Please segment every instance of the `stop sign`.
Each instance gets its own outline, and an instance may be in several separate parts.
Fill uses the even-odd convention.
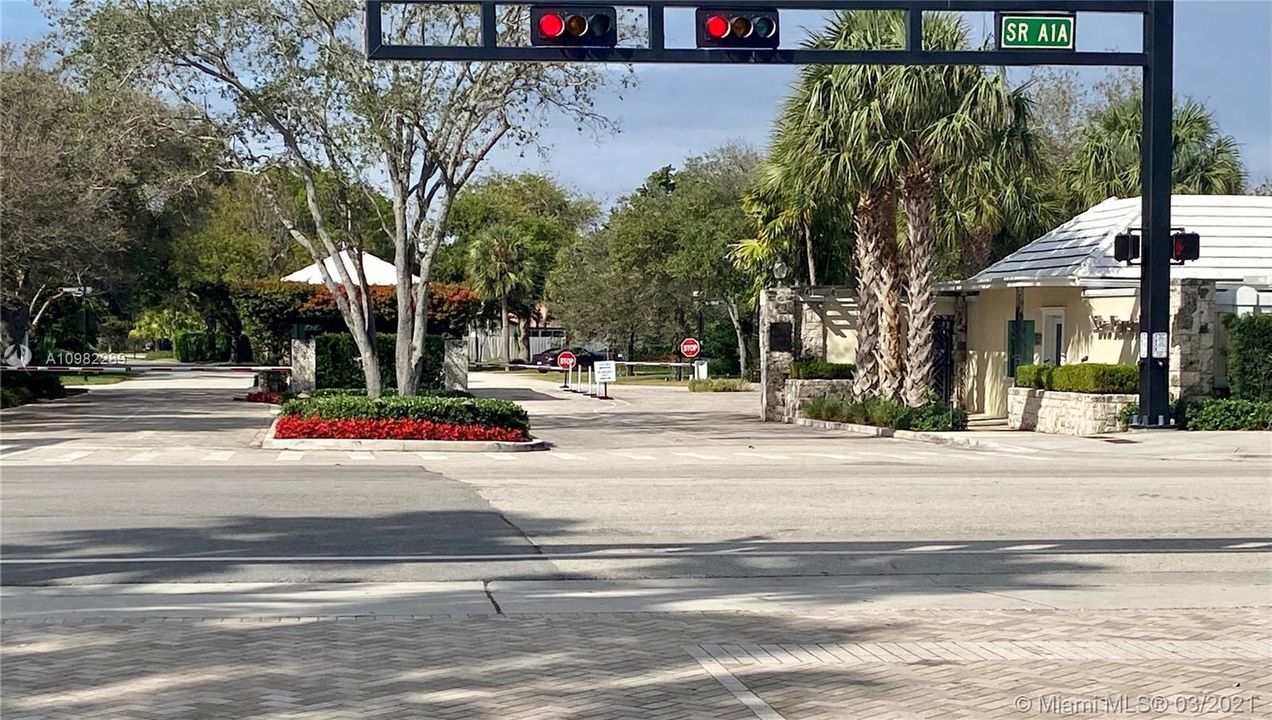
[[[573,369],[577,363],[577,358],[571,351],[562,351],[557,358],[557,363],[560,368],[567,371]]]
[[[694,358],[698,356],[701,349],[699,341],[695,338],[690,337],[682,340],[680,347],[680,351],[683,356],[687,358]]]

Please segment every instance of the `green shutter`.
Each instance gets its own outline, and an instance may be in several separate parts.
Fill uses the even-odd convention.
[[[1024,350],[1022,354],[1016,347],[1016,323],[1013,319],[1007,323],[1007,376],[1014,378],[1016,365],[1034,364],[1035,332],[1034,320],[1024,320]]]

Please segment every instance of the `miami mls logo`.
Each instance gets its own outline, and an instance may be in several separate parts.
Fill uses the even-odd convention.
[[[4,349],[3,360],[4,364],[10,367],[21,368],[27,366],[30,362],[32,358],[31,350],[26,346],[22,344],[13,344]]]

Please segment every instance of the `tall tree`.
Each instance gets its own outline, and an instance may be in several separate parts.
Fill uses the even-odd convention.
[[[510,329],[510,298],[531,288],[532,280],[526,266],[527,239],[515,226],[499,224],[483,229],[469,246],[469,260],[468,277],[479,296],[487,300],[494,300],[499,303],[501,328],[501,344],[505,360],[509,361],[513,358]]]
[[[348,249],[352,267],[336,261],[333,275],[320,262],[321,274],[358,346],[369,395],[379,395],[381,385],[370,296],[357,239],[327,221],[319,200],[318,173],[324,169],[340,180],[341,193],[350,197],[383,183],[393,209],[379,221],[382,232],[392,240],[397,277],[396,375],[399,393],[414,394],[423,375],[427,306],[426,289],[433,258],[447,230],[454,199],[500,142],[536,145],[538,128],[550,117],[563,113],[581,125],[606,130],[613,125],[592,109],[591,96],[604,82],[623,78],[587,65],[560,63],[373,63],[364,58],[365,4],[357,0],[320,0],[295,4],[261,0],[176,0],[163,4],[140,0],[76,0],[59,16],[67,41],[83,57],[85,69],[162,89],[200,111],[217,130],[229,169],[254,173],[280,167],[304,187],[307,214],[296,217],[273,191],[267,196],[290,236],[317,262]],[[455,46],[480,43],[479,17],[466,6],[408,3],[384,5],[383,40],[402,45],[424,39]],[[505,6],[497,19],[501,45],[518,45],[528,30],[528,12],[524,6]]]
[[[1082,139],[1063,173],[1077,212],[1111,197],[1134,197],[1140,194],[1139,147],[1142,135],[1142,101],[1136,92],[1094,116],[1082,135]],[[1212,114],[1201,104],[1190,99],[1175,103],[1173,122],[1172,192],[1188,194],[1242,194],[1246,183],[1246,172],[1236,140],[1220,132]]]

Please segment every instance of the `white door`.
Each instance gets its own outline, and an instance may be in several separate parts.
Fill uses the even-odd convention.
[[[1064,308],[1044,308],[1042,312],[1042,364],[1056,366],[1064,364],[1065,360],[1065,339]]]

